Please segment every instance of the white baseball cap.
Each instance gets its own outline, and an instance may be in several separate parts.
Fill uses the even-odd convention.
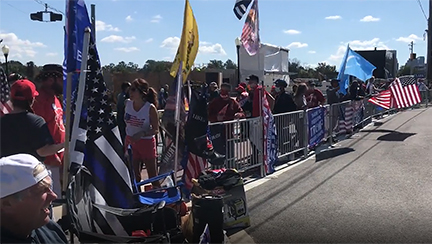
[[[49,172],[41,162],[33,156],[28,154],[18,154],[9,156],[0,158],[0,198],[3,198],[13,194],[21,191],[35,185],[49,175]],[[44,170],[34,176],[34,171],[38,165],[43,165]]]

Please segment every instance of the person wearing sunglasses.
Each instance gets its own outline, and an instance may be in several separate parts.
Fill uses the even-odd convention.
[[[125,142],[126,150],[131,144],[133,169],[136,182],[141,182],[141,174],[142,164],[145,164],[149,179],[157,176],[157,156],[156,141],[155,137],[159,130],[159,121],[157,109],[157,93],[144,79],[138,78],[133,81],[129,90],[129,98],[126,102],[124,119],[126,124],[126,137]],[[160,187],[160,183],[157,181],[153,183],[153,187]]]

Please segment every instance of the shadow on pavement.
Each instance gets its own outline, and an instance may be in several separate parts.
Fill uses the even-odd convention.
[[[335,148],[327,149],[323,150],[316,154],[316,162],[317,162],[331,158],[332,158],[349,153],[355,151],[353,148],[341,147],[343,148]]]
[[[397,141],[401,142],[414,135],[416,135],[416,133],[408,133],[400,132],[393,130],[381,129],[378,129],[374,130],[362,130],[362,132],[377,133],[388,133],[384,135],[378,137],[377,140],[382,141]]]
[[[390,133],[379,137],[378,136],[377,140],[384,141],[396,141],[401,142],[414,135],[416,135],[416,133],[404,133],[395,131],[395,132]]]

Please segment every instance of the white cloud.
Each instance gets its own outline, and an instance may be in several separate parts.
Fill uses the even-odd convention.
[[[58,55],[58,53],[56,52],[51,52],[44,54],[49,57],[53,57]]]
[[[338,15],[333,15],[335,16],[328,16],[324,18],[327,20],[337,20],[342,19],[342,17]]]
[[[120,48],[116,48],[113,50],[125,52],[127,53],[132,52],[136,52],[141,50],[136,47],[122,47]]]
[[[29,40],[25,40],[18,38],[18,36],[14,33],[0,33],[0,39],[3,39],[2,45],[6,45],[9,46],[10,51],[9,52],[9,58],[20,58],[29,57],[34,58],[37,53],[36,49],[39,48],[43,48],[47,46],[42,43],[43,42],[33,42]],[[0,55],[2,58],[3,56],[4,55]]]
[[[199,51],[198,52],[202,54],[213,54],[220,55],[224,56],[228,54],[226,52],[223,48],[221,44],[217,43],[213,44],[209,42],[204,41],[200,41]],[[175,54],[177,50],[180,43],[180,38],[178,37],[169,37],[162,41],[160,47],[165,48],[169,50],[173,53]]]
[[[178,37],[169,37],[162,41],[160,47],[164,48],[169,49],[174,52],[176,52],[180,42],[180,38]]]
[[[359,21],[364,22],[376,22],[380,20],[380,18],[377,18],[370,15],[364,17]]]
[[[153,42],[154,39],[152,38],[150,38],[146,40],[143,42],[148,43]]]
[[[210,44],[212,43],[205,45],[200,45],[199,49],[199,53],[204,54],[215,54],[224,56],[227,55],[221,44],[218,43],[214,44]]]
[[[412,34],[407,37],[400,37],[397,39],[395,40],[401,42],[410,43],[412,41],[421,40],[423,39],[414,34]]]
[[[286,34],[294,35],[295,34],[300,34],[301,32],[297,30],[289,29],[291,30],[284,30],[283,32]]]
[[[131,15],[129,15],[124,19],[128,22],[129,22],[133,21],[133,17],[132,19]]]
[[[118,42],[125,43],[129,43],[136,39],[136,37],[135,36],[127,37],[119,36],[115,35],[111,35],[106,37],[102,39],[101,38],[101,42],[106,42],[111,43]]]
[[[309,52],[307,53],[314,54],[317,52],[312,50],[311,51],[307,51]]]
[[[102,21],[98,20],[96,20],[96,31],[107,31],[118,32],[121,30],[117,27],[115,27]]]
[[[355,40],[347,42],[346,43],[342,42],[336,51],[335,54],[330,55],[328,59],[323,62],[327,62],[326,63],[339,66],[346,51],[347,45],[348,43],[350,47],[353,51],[360,50],[374,50],[376,46],[377,50],[389,50],[390,48],[383,42],[378,38],[374,38],[370,40],[360,41],[362,40]]]
[[[151,22],[154,23],[158,23],[162,20],[162,16],[160,15],[156,15],[152,17]]]
[[[286,47],[291,48],[301,48],[308,47],[308,44],[306,43],[297,42],[293,42]]]

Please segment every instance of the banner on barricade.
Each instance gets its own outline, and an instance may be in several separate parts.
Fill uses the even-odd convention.
[[[322,141],[324,137],[325,133],[325,113],[326,109],[323,107],[317,107],[312,109],[307,112],[308,120],[308,136],[309,134],[308,143],[309,147],[312,147],[316,145]]]

